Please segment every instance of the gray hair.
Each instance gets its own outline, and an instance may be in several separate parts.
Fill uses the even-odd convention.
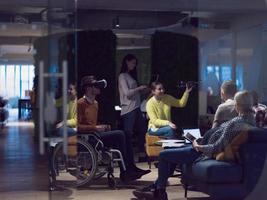
[[[243,113],[247,113],[252,112],[253,101],[253,97],[252,97],[251,93],[245,90],[241,91],[240,91],[235,94],[234,99],[236,103],[239,107]]]

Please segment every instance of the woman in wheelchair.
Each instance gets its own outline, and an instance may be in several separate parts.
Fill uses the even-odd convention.
[[[135,180],[140,178],[144,175],[150,172],[150,170],[143,170],[137,167],[134,163],[134,157],[132,153],[131,146],[126,147],[126,138],[124,133],[120,130],[113,130],[112,132],[109,125],[97,125],[98,109],[98,103],[95,98],[100,94],[100,90],[101,86],[95,79],[93,76],[84,76],[81,81],[81,85],[84,96],[78,100],[77,104],[78,116],[78,132],[94,131],[98,132],[101,139],[105,146],[114,148],[119,150],[123,157],[125,164],[126,169],[125,171],[120,164],[120,178],[123,182],[127,182]]]

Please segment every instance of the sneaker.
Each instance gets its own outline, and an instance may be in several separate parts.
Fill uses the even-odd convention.
[[[168,200],[168,197],[166,192],[165,189],[156,189],[154,193],[154,200]]]
[[[135,196],[140,199],[153,199],[154,193],[155,189],[156,191],[156,186],[155,184],[151,184],[151,185],[138,189],[137,188],[134,192],[133,190],[134,197]]]
[[[153,200],[154,198],[154,192],[150,191],[146,191],[134,190],[133,193],[133,195],[139,199]]]
[[[138,189],[136,189],[136,190],[144,192],[150,191],[153,192],[156,190],[156,185],[155,184],[151,184],[151,185]]]
[[[165,189],[155,189],[155,184],[151,185],[142,189],[143,190],[137,190],[133,191],[133,195],[139,199],[152,200],[168,200],[168,197],[166,192]]]

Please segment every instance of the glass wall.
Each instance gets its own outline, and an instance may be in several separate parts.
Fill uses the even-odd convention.
[[[239,90],[256,90],[260,95],[260,100],[263,102],[267,102],[267,83],[266,78],[267,74],[266,67],[267,59],[265,55],[267,43],[266,40],[266,27],[262,24],[256,26],[236,31],[226,35],[200,44],[200,78],[202,82],[201,89],[211,95],[215,96],[219,96],[219,88],[223,81],[228,80],[235,80]]]

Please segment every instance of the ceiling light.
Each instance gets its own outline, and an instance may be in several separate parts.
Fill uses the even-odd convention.
[[[115,20],[115,27],[118,28],[120,27],[119,19],[118,15]]]

